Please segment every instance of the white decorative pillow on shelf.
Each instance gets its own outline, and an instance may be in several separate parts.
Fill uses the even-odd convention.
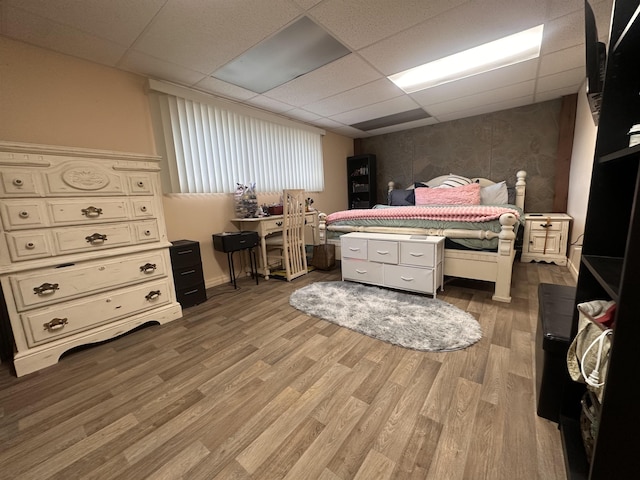
[[[508,191],[505,180],[493,185],[486,186],[481,188],[480,192],[481,200],[481,204],[486,205],[490,205],[505,204],[509,203],[508,200]]]

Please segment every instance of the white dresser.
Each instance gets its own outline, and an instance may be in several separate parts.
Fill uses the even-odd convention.
[[[158,158],[137,154],[0,142],[0,279],[6,303],[15,345],[14,364],[18,377],[56,363],[64,352],[74,347],[113,338],[147,322],[165,323],[182,316],[180,305],[176,300],[161,200]]]
[[[569,233],[569,229],[572,217],[567,214],[561,213],[527,213],[525,216],[525,226],[523,242],[523,249],[521,257],[521,262],[541,261],[550,262],[563,266],[567,265],[567,246]]]
[[[437,290],[443,286],[444,271],[443,267],[444,249],[444,237],[417,235],[366,233],[348,233],[341,236],[341,257],[342,279],[405,290],[430,294],[435,298]]]

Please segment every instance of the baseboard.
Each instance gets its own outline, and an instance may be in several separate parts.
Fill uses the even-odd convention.
[[[579,274],[579,268],[582,252],[582,246],[577,246],[572,248],[570,252],[569,260],[567,266],[573,278],[577,282]]]

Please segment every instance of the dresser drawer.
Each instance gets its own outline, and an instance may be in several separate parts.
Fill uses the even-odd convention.
[[[52,230],[53,239],[56,251],[62,254],[112,248],[120,246],[130,245],[134,243],[131,230],[128,223],[121,223],[119,224],[103,224],[92,226],[85,226],[62,228]]]
[[[434,273],[432,269],[426,268],[417,268],[401,265],[385,265],[384,274],[384,281],[385,285],[394,288],[425,293],[433,293],[433,289],[434,281],[433,277]]]
[[[19,169],[0,169],[0,194],[4,197],[35,196],[42,194],[41,189],[36,181],[37,175],[34,171]]]
[[[51,219],[53,225],[66,225],[111,222],[118,221],[127,220],[127,201],[125,198],[119,199],[97,198],[84,198],[80,199],[51,200],[47,201]]]
[[[134,238],[136,243],[156,242],[160,240],[160,235],[158,226],[156,221],[144,221],[142,222],[136,222],[132,224],[134,231]]]
[[[126,176],[129,187],[130,194],[135,195],[149,195],[153,194],[153,185],[151,177],[147,174],[130,174]]]
[[[0,213],[5,230],[9,231],[11,230],[35,228],[43,227],[47,225],[47,219],[44,201],[32,199],[26,200],[14,200],[10,199],[3,202],[0,206]]]
[[[9,232],[5,233],[8,248],[11,259],[16,262],[53,256],[53,251],[49,235],[45,232],[31,230],[22,232]]]
[[[341,240],[341,253],[343,257],[358,259],[367,259],[367,239],[342,237]]]
[[[121,195],[125,194],[123,185],[122,176],[106,168],[103,168],[96,163],[69,162],[50,170],[45,173],[45,184],[50,195],[60,195],[77,196],[114,194]]]
[[[383,283],[383,263],[372,263],[365,260],[349,259],[347,258],[342,260],[341,265],[343,279],[375,284],[382,285]]]
[[[27,337],[27,343],[31,347],[80,332],[110,322],[169,303],[172,297],[170,284],[167,278],[159,281],[150,282],[83,299],[67,302],[21,314],[22,323]]]
[[[434,261],[442,260],[437,258],[436,251],[438,245],[433,243],[402,242],[400,245],[400,264],[411,265],[426,267],[435,267]]]
[[[153,278],[161,278],[167,275],[167,267],[164,254],[160,252],[149,252],[144,254],[130,255],[102,260],[85,262],[62,267],[51,267],[35,271],[16,274],[9,277],[14,295],[17,310],[20,311],[64,301],[104,290],[147,281]]]
[[[132,210],[133,218],[137,219],[146,218],[155,218],[156,216],[153,198],[142,198],[138,199],[132,199]]]
[[[368,254],[368,260],[376,262],[380,262],[392,264],[397,264],[399,256],[398,253],[398,243],[390,241],[368,240],[368,244],[367,248]]]

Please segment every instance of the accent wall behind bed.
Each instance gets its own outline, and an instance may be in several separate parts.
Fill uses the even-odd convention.
[[[392,180],[400,189],[417,181],[425,181],[440,175],[454,173],[472,177],[486,177],[494,180],[513,179],[518,170],[527,170],[526,212],[552,211],[553,205],[555,174],[559,132],[559,122],[562,100],[558,99],[536,104],[418,128],[360,139],[359,147],[364,152],[377,155],[377,171],[378,199],[387,198],[387,183]]]

